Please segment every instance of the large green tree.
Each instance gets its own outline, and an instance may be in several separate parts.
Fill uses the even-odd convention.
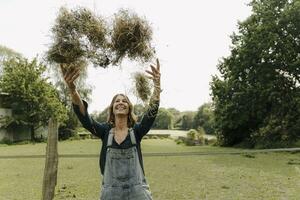
[[[38,62],[36,58],[30,61],[24,58],[13,58],[3,62],[3,72],[0,78],[0,87],[2,91],[10,94],[7,100],[13,111],[13,118],[7,119],[6,124],[8,126],[13,123],[18,124],[27,125],[31,127],[31,139],[35,140],[35,130],[41,126],[47,125],[50,117],[52,117],[61,122],[65,121],[67,116],[65,106],[59,101],[58,94],[53,85],[49,83],[48,78],[44,76],[47,67]]]
[[[234,145],[240,143],[247,143],[251,146],[267,147],[278,146],[286,146],[299,137],[300,131],[300,87],[300,0],[253,0],[250,4],[252,7],[252,14],[244,21],[239,23],[238,28],[238,32],[232,35],[231,55],[221,61],[218,67],[221,74],[220,78],[215,76],[211,84],[213,99],[215,106],[215,116],[218,133],[218,139],[222,145]]]

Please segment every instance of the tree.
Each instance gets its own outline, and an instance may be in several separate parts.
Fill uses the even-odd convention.
[[[2,63],[6,60],[16,57],[22,57],[21,54],[7,47],[0,45],[0,76],[2,72],[2,65],[3,65]]]
[[[9,59],[15,57],[22,57],[21,54],[9,48],[2,45],[0,45],[0,62],[2,62],[7,59]]]
[[[93,116],[95,120],[99,122],[106,122],[108,118],[108,113],[109,107],[106,107],[104,110],[98,113],[98,112],[93,113],[92,116],[92,118]]]
[[[47,125],[50,117],[52,117],[60,122],[64,122],[67,116],[66,110],[62,103],[59,101],[58,94],[53,85],[48,82],[48,78],[43,76],[46,69],[46,67],[35,59],[29,61],[24,58],[13,58],[3,62],[3,73],[0,79],[0,87],[2,91],[8,93],[9,97],[6,99],[11,106],[13,111],[13,117],[6,120],[6,127],[13,123],[16,124],[28,125],[31,129],[31,139],[35,140],[35,131],[38,127]]]
[[[168,108],[167,110],[172,114],[174,118],[173,119],[173,125],[174,127],[172,128],[179,128],[180,124],[179,125],[180,121],[181,115],[180,111],[175,108]]]
[[[212,94],[215,107],[215,117],[218,136],[220,144],[229,146],[245,142],[252,146],[265,146],[269,147],[275,144],[281,144],[278,146],[286,146],[299,137],[300,129],[300,103],[299,99],[300,93],[300,59],[299,55],[300,43],[300,0],[253,0],[251,4],[253,12],[251,16],[243,22],[239,22],[239,33],[235,33],[231,36],[232,42],[231,55],[221,61],[218,67],[221,74],[221,78],[214,76],[211,84]]]
[[[167,109],[163,108],[159,108],[158,113],[154,122],[153,127],[153,128],[160,129],[172,129],[173,127],[173,119],[174,117]]]
[[[199,107],[199,108],[193,120],[193,127],[197,129],[201,127],[204,129],[205,133],[210,134],[214,134],[214,114],[213,107],[212,103],[206,103]]]
[[[195,114],[196,113],[191,111],[187,111],[182,113],[181,122],[181,129],[186,130],[192,129],[194,124],[193,123]]]

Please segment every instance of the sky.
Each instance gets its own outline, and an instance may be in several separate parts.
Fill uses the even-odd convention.
[[[31,59],[37,56],[41,58],[48,49],[51,42],[51,28],[61,6],[71,9],[79,6],[91,9],[95,14],[103,16],[108,19],[112,18],[113,14],[122,8],[130,9],[136,12],[139,16],[144,17],[148,20],[153,30],[153,44],[156,50],[156,57],[160,59],[161,71],[161,107],[169,108],[173,107],[181,111],[195,111],[204,103],[211,101],[209,84],[213,75],[218,75],[217,66],[222,57],[230,56],[231,34],[237,31],[237,23],[246,19],[251,13],[251,7],[247,5],[251,0],[212,0],[208,1],[202,0],[96,0],[0,0],[0,44],[10,48],[20,53],[25,57]],[[139,71],[143,71],[150,68],[149,64],[145,65],[131,61],[125,60],[120,66],[112,66],[106,69],[89,66],[87,82],[92,86],[93,91],[89,105],[89,112],[101,111],[109,105],[114,94],[121,93],[126,93],[134,104],[142,102],[133,94],[133,84],[132,73]]]

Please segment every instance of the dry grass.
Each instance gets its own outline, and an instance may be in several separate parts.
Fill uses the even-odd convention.
[[[53,42],[48,50],[47,55],[48,60],[52,63],[63,63],[66,67],[71,65],[78,66],[76,65],[82,66],[83,63],[87,63],[89,61],[96,65],[101,66],[106,66],[106,55],[104,54],[104,50],[107,46],[107,42],[106,37],[108,29],[104,20],[100,17],[95,15],[89,10],[85,8],[79,8],[75,10],[67,10],[66,8],[62,7],[59,12],[54,25],[52,28]]]
[[[137,73],[134,73],[135,92],[135,95],[141,99],[145,104],[149,101],[152,89],[152,85],[151,85],[149,80],[146,75],[140,72],[135,72]]]
[[[132,60],[136,60],[146,62],[153,58],[154,53],[154,49],[151,45],[152,35],[152,30],[146,19],[139,17],[136,13],[121,9],[114,17],[111,24],[109,23],[99,16],[94,15],[89,9],[80,7],[71,11],[63,7],[59,11],[58,15],[52,28],[52,43],[46,54],[49,63],[64,64],[64,68],[85,68],[90,62],[95,66],[106,67],[111,64],[119,64],[125,56]]]
[[[153,58],[154,50],[151,46],[152,34],[152,30],[150,26],[146,20],[141,18],[135,13],[131,11],[122,9],[115,15],[113,26],[111,38],[111,49],[115,52],[115,56],[114,63],[118,63],[121,59],[127,55],[129,59],[139,59],[142,61],[148,61]]]

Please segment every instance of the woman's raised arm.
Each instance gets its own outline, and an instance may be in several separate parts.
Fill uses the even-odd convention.
[[[69,89],[72,101],[74,104],[79,106],[80,111],[82,115],[85,115],[85,107],[81,98],[79,94],[76,89],[76,86],[74,82],[79,76],[80,74],[80,70],[78,69],[70,69],[66,71],[63,69],[63,65],[61,65],[61,68],[63,73],[64,79]]]

